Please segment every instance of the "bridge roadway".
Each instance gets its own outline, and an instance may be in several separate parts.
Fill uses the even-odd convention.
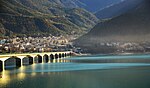
[[[53,62],[54,59],[64,58],[68,56],[71,56],[73,52],[71,51],[67,51],[63,52],[49,52],[35,53],[31,53],[17,54],[12,54],[0,55],[0,71],[1,71],[5,70],[5,66],[6,67],[8,63],[10,63],[14,62],[14,63],[16,67],[20,67],[23,66],[23,63],[28,61],[28,65],[30,65],[34,63],[44,63]]]

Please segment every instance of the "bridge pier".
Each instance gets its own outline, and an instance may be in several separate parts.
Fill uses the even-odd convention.
[[[2,61],[2,71],[6,70],[5,69],[5,61]]]
[[[21,59],[20,57],[21,61],[21,66],[23,66],[23,58]]]
[[[3,71],[3,61],[0,61],[0,72]]]

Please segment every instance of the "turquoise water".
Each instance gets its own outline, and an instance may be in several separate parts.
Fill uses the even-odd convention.
[[[132,55],[100,55],[88,56],[84,56],[69,58],[70,59],[80,59],[78,60],[85,59],[91,59],[89,60],[93,59],[91,60],[95,59],[99,59],[97,60],[102,59],[139,59],[143,58],[146,59],[150,59],[150,55],[148,54],[138,54],[134,55],[130,54]]]
[[[51,63],[34,64],[32,65],[20,67],[19,69],[7,70],[4,71],[0,73],[1,74],[0,83],[0,88],[150,88],[150,63],[146,61],[150,60],[150,55],[128,55],[124,56],[120,55],[121,56],[98,55],[94,55],[96,56],[85,56],[77,57],[65,58],[66,60],[65,62]],[[116,58],[117,60],[124,59],[135,59],[134,63],[130,62],[131,63],[124,62],[126,63],[118,63],[113,61],[114,59],[116,62]],[[112,59],[106,63],[97,63],[102,61],[100,60],[103,59]],[[141,64],[138,60],[138,59],[144,59],[144,60]],[[88,62],[93,61],[92,64]],[[80,60],[85,60],[81,62],[80,61]]]

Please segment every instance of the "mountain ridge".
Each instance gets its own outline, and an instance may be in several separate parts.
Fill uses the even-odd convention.
[[[102,52],[100,51],[105,49],[99,45],[102,43],[117,42],[143,42],[150,41],[149,36],[150,38],[150,16],[150,1],[148,0],[141,0],[142,2],[136,7],[130,11],[127,12],[121,15],[106,21],[98,23],[89,33],[81,37],[77,40],[75,42],[76,45],[82,48],[87,50],[89,52]],[[107,47],[106,50],[108,49],[108,51],[112,49],[109,47]]]
[[[100,19],[104,19],[113,18],[120,15],[125,13],[132,9],[133,8],[134,9],[140,2],[141,4],[141,0],[136,1],[138,0],[123,0],[123,1],[116,3],[113,4],[104,8],[94,14]]]
[[[122,0],[78,0],[86,5],[82,6],[80,6],[79,4],[79,6],[89,11],[94,13],[98,11],[103,8],[106,8],[104,7],[111,5],[109,4],[113,4],[121,1]]]
[[[19,34],[24,35],[36,35],[38,32],[39,36],[41,33],[42,35],[45,34],[59,35],[64,34],[79,34],[79,35],[85,32],[89,29],[93,27],[98,20],[94,15],[87,11],[83,9],[79,8],[66,8],[62,6],[63,4],[59,1],[61,0],[37,0],[39,1],[33,0],[13,0],[15,1],[9,0],[1,0],[0,17],[0,24],[2,25],[0,29],[2,31],[6,31],[0,34],[3,35],[7,35],[7,36],[11,34],[12,35]]]

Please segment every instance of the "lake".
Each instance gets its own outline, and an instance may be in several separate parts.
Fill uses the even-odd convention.
[[[61,62],[61,60],[56,63],[47,63],[35,64],[27,66],[23,66],[17,69],[6,70],[0,73],[0,88],[150,88],[150,55],[146,54],[148,55],[101,55],[83,56],[75,57],[65,58],[65,61]]]

